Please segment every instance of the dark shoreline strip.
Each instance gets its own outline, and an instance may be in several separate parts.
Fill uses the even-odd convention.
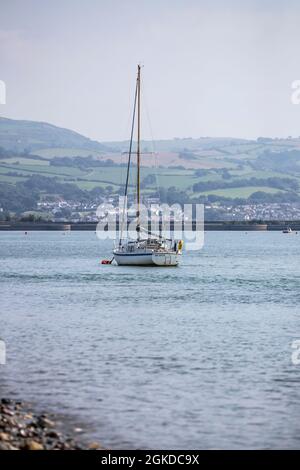
[[[3,398],[0,402],[0,450],[97,450],[103,449],[99,443],[95,442],[88,444],[79,441],[77,436],[71,436],[61,431],[60,427],[50,414],[39,414],[32,411],[30,405],[19,401]],[[76,429],[73,433],[76,434]]]

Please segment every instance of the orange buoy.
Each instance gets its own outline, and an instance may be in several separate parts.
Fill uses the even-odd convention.
[[[111,264],[111,261],[109,260],[103,260],[102,259],[101,264]]]

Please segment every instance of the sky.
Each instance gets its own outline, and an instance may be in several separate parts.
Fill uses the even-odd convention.
[[[273,137],[300,136],[300,105],[291,103],[292,83],[300,78],[299,48],[300,44],[300,2],[292,0],[205,0],[0,0],[0,79],[6,83],[6,104],[0,104],[0,116],[18,119],[43,121],[74,130],[99,141],[128,140],[137,64],[142,63],[142,136],[147,139],[161,139],[208,136],[254,138],[261,136]]]

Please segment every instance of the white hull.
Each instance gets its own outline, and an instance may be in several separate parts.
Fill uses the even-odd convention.
[[[177,266],[179,262],[179,255],[175,253],[162,252],[134,253],[120,253],[114,252],[114,258],[118,265],[135,266]]]
[[[180,255],[174,252],[175,253],[163,253],[157,252],[152,254],[152,260],[155,266],[177,266],[179,262],[179,257]]]

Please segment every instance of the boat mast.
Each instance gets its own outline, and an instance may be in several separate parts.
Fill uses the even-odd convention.
[[[119,241],[119,246],[121,247],[123,235],[124,226],[125,212],[127,205],[127,198],[128,192],[129,178],[131,162],[131,158],[132,152],[135,125],[136,107],[137,103],[138,85],[138,81],[137,79],[136,83],[134,99],[134,104],[131,129],[130,141],[128,157],[127,170],[125,188],[123,207],[122,216],[121,229],[121,233]]]
[[[137,226],[136,228],[138,241],[140,238],[140,120],[141,116],[140,109],[140,74],[141,66],[139,63],[138,67],[137,84],[138,104],[137,129]]]

